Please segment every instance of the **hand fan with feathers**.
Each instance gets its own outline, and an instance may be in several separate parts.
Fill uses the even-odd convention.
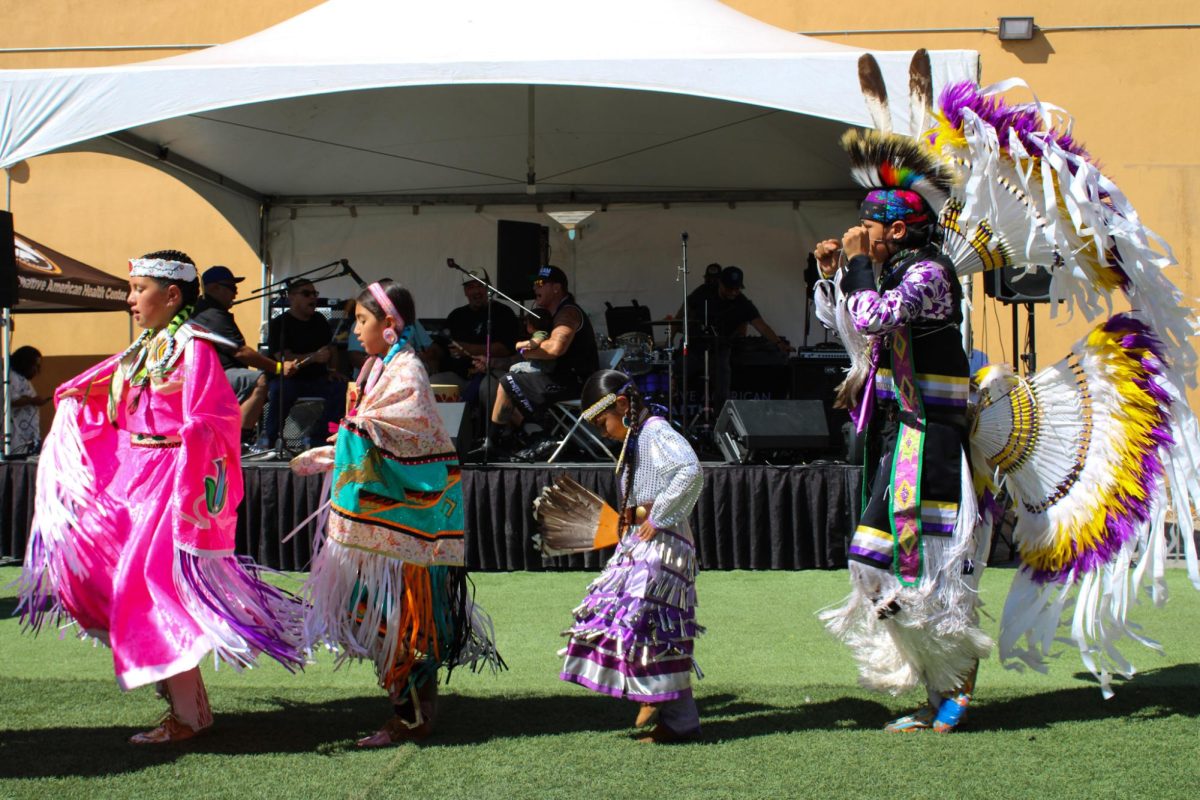
[[[616,545],[619,539],[619,515],[609,504],[567,475],[560,475],[551,486],[544,487],[541,494],[534,502],[534,518],[539,523],[540,533],[534,537],[535,544],[545,556],[555,556],[586,552]]]

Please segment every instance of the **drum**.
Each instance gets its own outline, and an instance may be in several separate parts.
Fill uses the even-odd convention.
[[[649,357],[649,364],[653,367],[668,367],[672,362],[675,352],[673,348],[660,348],[653,349]]]
[[[665,370],[653,370],[634,376],[634,381],[642,395],[645,399],[665,400],[669,391],[669,373]]]
[[[622,370],[632,376],[643,375],[651,369],[650,360],[654,347],[653,339],[650,335],[640,332],[629,332],[618,336],[615,340],[616,346],[625,349],[620,365]]]
[[[435,400],[440,403],[456,402],[460,402],[460,390],[458,386],[453,384],[431,384]]]

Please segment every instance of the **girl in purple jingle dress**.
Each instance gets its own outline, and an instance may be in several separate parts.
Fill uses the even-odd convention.
[[[582,389],[583,416],[608,438],[624,442],[617,469],[621,483],[623,536],[602,574],[589,586],[587,596],[575,612],[561,678],[601,693],[641,703],[636,726],[657,723],[641,742],[662,742],[698,738],[701,726],[691,687],[691,673],[701,674],[693,659],[694,638],[704,630],[695,623],[696,554],[688,519],[702,490],[703,476],[694,450],[667,420],[649,414],[631,377],[614,370],[601,370],[591,376]]]
[[[302,666],[300,605],[291,596],[261,581],[253,565],[234,556],[236,510],[242,497],[239,408],[213,347],[220,337],[188,321],[199,291],[195,263],[179,251],[160,251],[131,261],[129,302],[133,318],[145,331],[132,346],[61,385],[56,393],[57,413],[39,462],[35,514],[21,582],[21,614],[34,631],[64,618],[111,648],[117,683],[124,691],[154,682],[171,707],[159,727],[130,739],[137,745],[188,739],[213,723],[198,664],[210,652],[238,668],[251,665],[262,651],[291,669]]]

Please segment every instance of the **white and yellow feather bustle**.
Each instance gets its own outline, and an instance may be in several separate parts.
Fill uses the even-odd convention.
[[[1164,467],[1172,458],[1172,415],[1177,406],[1165,381],[1162,346],[1149,327],[1132,316],[1119,315],[1098,326],[1062,360],[1027,381],[1003,366],[987,367],[977,375],[980,393],[970,440],[976,474],[994,478],[992,491],[1005,490],[1013,506],[1021,564],[1008,597],[1001,622],[1000,655],[1040,669],[1056,638],[1063,614],[1071,612],[1071,638],[1108,697],[1111,673],[1131,675],[1135,669],[1116,647],[1125,636],[1157,648],[1128,621],[1128,611],[1148,575],[1150,596],[1157,605],[1165,599],[1165,545],[1164,514],[1168,488]],[[1195,542],[1188,542],[1189,567],[1195,570]]]
[[[1188,338],[1200,332],[1196,314],[1185,305],[1182,294],[1162,272],[1176,263],[1169,246],[1142,222],[1135,208],[1072,135],[1073,120],[1061,110],[1035,100],[1021,104],[1008,103],[1001,94],[1026,85],[1017,79],[981,88],[972,83],[957,83],[944,89],[934,115],[937,122],[924,141],[960,170],[962,179],[944,213],[943,224],[949,230],[946,247],[962,274],[1006,265],[1022,269],[1041,266],[1050,270],[1051,315],[1057,313],[1059,301],[1090,318],[1112,313],[1112,294],[1123,291],[1136,313],[1151,326],[1160,339],[1171,368],[1169,380],[1194,386],[1197,356]]]
[[[1186,388],[1196,386],[1197,355],[1189,338],[1200,331],[1200,322],[1163,271],[1176,262],[1168,245],[1142,222],[1136,210],[1073,136],[1073,120],[1058,108],[1038,101],[1014,105],[1001,96],[1026,84],[1015,79],[983,89],[969,82],[948,86],[940,96],[926,143],[959,169],[961,178],[942,214],[946,251],[962,273],[1004,267],[1049,269],[1052,316],[1061,304],[1090,318],[1112,314],[1114,295],[1123,293],[1134,311],[1103,323],[1063,361],[1027,382],[994,370],[982,376],[985,390],[971,445],[1016,500],[1014,511],[1024,566],[1006,603],[1000,655],[1039,665],[1053,641],[1060,613],[1073,603],[1072,637],[1108,694],[1108,673],[1133,671],[1112,645],[1123,636],[1139,638],[1126,621],[1127,606],[1149,570],[1154,600],[1166,597],[1162,576],[1165,512],[1169,507],[1179,521],[1191,520],[1200,503],[1200,426],[1185,399]],[[1200,589],[1194,539],[1183,536],[1190,580]]]

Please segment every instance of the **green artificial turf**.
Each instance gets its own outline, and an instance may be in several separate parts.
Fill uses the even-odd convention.
[[[1200,599],[1180,569],[1168,572],[1172,599],[1164,609],[1137,607],[1132,616],[1167,648],[1164,656],[1129,642],[1125,649],[1142,672],[1131,681],[1116,681],[1117,697],[1106,702],[1074,652],[1066,648],[1047,674],[1006,672],[994,658],[983,664],[968,726],[955,734],[884,735],[880,725],[920,700],[872,695],[858,688],[849,654],[823,631],[813,613],[847,593],[846,572],[709,572],[699,577],[700,617],[709,630],[696,649],[706,676],[696,687],[705,735],[699,744],[640,746],[629,737],[636,706],[557,681],[559,636],[591,575],[584,573],[477,574],[477,600],[491,612],[509,671],[498,675],[457,672],[442,693],[438,732],[424,744],[361,752],[352,743],[391,713],[368,664],[333,671],[328,657],[296,676],[270,662],[243,674],[204,668],[217,723],[205,736],[177,745],[134,749],[125,738],[153,723],[164,706],[147,687],[123,695],[116,687],[107,650],[47,632],[36,638],[20,633],[11,587],[0,592],[0,797],[161,798],[588,798],[799,797],[1166,798],[1194,796],[1200,783],[1200,641],[1194,631]],[[997,618],[1012,570],[991,569],[982,586],[988,612]],[[18,570],[0,568],[0,587],[12,583]]]

